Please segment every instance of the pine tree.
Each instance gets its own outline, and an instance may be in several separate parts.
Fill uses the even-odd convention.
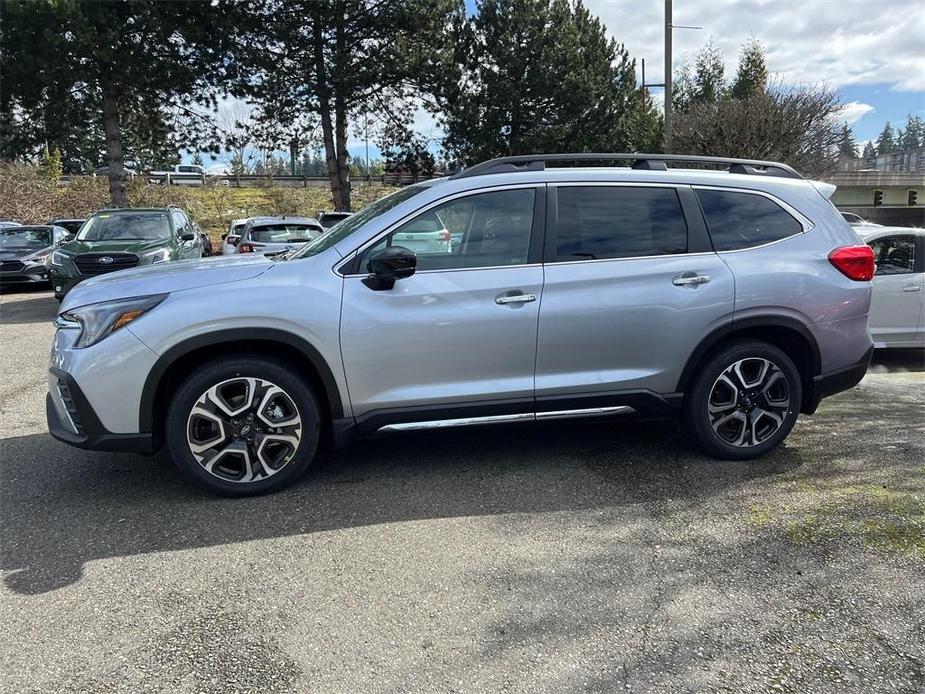
[[[450,160],[470,163],[501,155],[548,152],[615,151],[652,147],[659,129],[660,115],[636,85],[635,64],[622,45],[609,38],[605,26],[580,3],[567,0],[481,0],[477,13],[454,26],[455,36],[447,41],[457,46],[457,63],[441,87],[438,100],[447,134],[443,144]]]
[[[763,46],[754,36],[743,44],[740,54],[737,72],[731,90],[733,98],[740,99],[762,92],[766,89],[768,76]]]
[[[891,153],[896,150],[896,144],[893,129],[890,122],[887,121],[881,133],[878,137],[876,147],[878,155],[883,155]]]
[[[871,160],[876,158],[877,154],[875,147],[871,141],[867,141],[864,146],[862,154],[862,158],[866,160]]]
[[[844,123],[840,134],[839,144],[838,146],[840,155],[845,155],[854,158],[858,158],[858,152],[857,145],[854,138],[852,130],[847,123]]]
[[[693,102],[698,103],[712,103],[720,100],[725,96],[726,91],[723,56],[720,50],[711,41],[701,49],[697,56],[694,69],[694,95]]]
[[[907,118],[906,128],[902,131],[902,136],[897,138],[900,149],[905,150],[920,148],[925,146],[925,123],[920,116],[914,116],[910,114]]]

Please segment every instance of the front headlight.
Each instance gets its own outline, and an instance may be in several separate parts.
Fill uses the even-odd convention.
[[[51,255],[51,265],[60,267],[64,265],[65,262],[69,256],[61,251],[55,250]]]
[[[143,256],[146,261],[151,264],[155,264],[157,263],[169,261],[169,250],[165,249],[160,249],[160,250],[149,253]]]
[[[81,333],[74,347],[78,348],[87,347],[97,343],[112,333],[129,324],[155,307],[166,298],[167,294],[156,295],[104,302],[80,307],[64,313],[60,317],[64,322],[79,322]]]

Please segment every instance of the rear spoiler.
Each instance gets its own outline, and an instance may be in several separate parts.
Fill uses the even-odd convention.
[[[816,180],[810,180],[811,185],[825,198],[830,199],[836,190],[837,186],[833,184]]]

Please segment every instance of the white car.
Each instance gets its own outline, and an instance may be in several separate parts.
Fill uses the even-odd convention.
[[[925,229],[902,227],[855,227],[856,232],[874,251],[876,265],[869,319],[869,326],[876,348],[925,348]]]
[[[240,239],[241,234],[250,218],[241,218],[232,220],[226,233],[222,235],[222,255],[233,255],[237,253],[237,245]]]

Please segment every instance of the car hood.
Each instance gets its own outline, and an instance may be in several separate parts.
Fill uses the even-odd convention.
[[[174,292],[201,287],[245,280],[258,276],[274,266],[273,261],[262,255],[219,256],[192,260],[167,262],[119,271],[90,278],[79,283],[66,295],[60,310],[66,310],[88,304],[124,298]]]
[[[16,260],[24,258],[31,255],[43,255],[51,252],[52,247],[48,247],[44,249],[26,248],[9,247],[0,250],[0,260]]]
[[[169,239],[155,239],[153,240],[131,240],[119,241],[115,240],[97,241],[83,241],[77,240],[71,241],[62,246],[61,250],[73,254],[91,253],[123,252],[139,254],[155,251],[170,245]]]

